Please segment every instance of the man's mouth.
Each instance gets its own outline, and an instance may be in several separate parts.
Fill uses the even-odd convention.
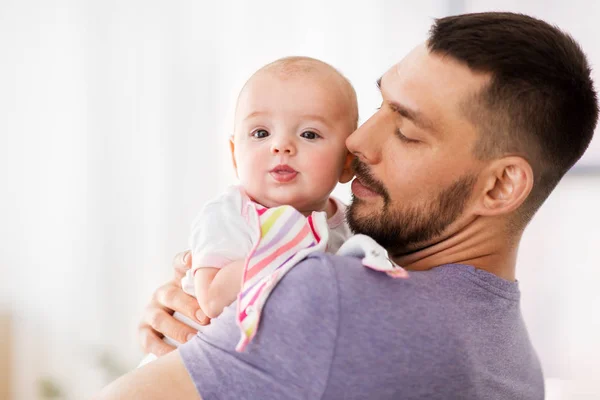
[[[289,166],[285,164],[278,165],[269,172],[272,177],[276,181],[280,183],[286,183],[292,181],[297,176],[298,172]]]
[[[381,195],[374,190],[362,183],[359,177],[357,177],[352,181],[351,188],[353,194],[359,198],[363,198],[376,197]]]
[[[367,165],[360,161],[358,157],[353,160],[352,165],[356,177],[352,182],[351,188],[354,195],[358,198],[367,198],[382,197],[385,203],[389,203],[389,197],[382,183],[378,182],[378,180],[373,177],[370,170]]]

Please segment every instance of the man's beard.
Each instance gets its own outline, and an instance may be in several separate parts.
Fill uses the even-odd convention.
[[[353,195],[353,200],[346,212],[346,219],[353,232],[368,235],[389,251],[391,256],[402,254],[416,249],[417,245],[427,243],[443,234],[449,225],[454,222],[463,211],[470,196],[476,179],[473,175],[463,176],[439,193],[432,200],[419,204],[407,204],[397,209],[392,209],[391,199],[383,184],[374,178],[365,164],[355,159],[353,164],[356,175],[362,183],[380,195],[383,199],[384,204],[382,209],[366,215],[359,216],[359,210],[362,200]]]

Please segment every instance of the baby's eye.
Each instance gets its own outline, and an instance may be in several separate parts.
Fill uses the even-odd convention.
[[[269,136],[269,132],[263,129],[259,129],[251,133],[254,138],[259,139],[265,138]]]
[[[311,140],[317,139],[321,137],[321,136],[316,133],[312,131],[306,131],[301,134],[301,137]]]

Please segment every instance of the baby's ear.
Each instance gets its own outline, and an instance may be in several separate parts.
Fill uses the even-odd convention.
[[[231,157],[235,173],[236,173],[236,177],[238,177],[237,166],[237,164],[235,158],[235,145],[234,138],[233,134],[230,138],[229,142],[230,146]]]
[[[352,163],[355,157],[352,153],[348,152],[345,160],[343,169],[339,179],[340,184],[341,183],[346,183],[350,181],[354,176],[354,171],[352,167]]]

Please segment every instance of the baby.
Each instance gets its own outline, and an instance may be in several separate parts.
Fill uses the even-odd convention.
[[[334,254],[351,234],[345,222],[345,205],[329,195],[338,183],[347,183],[353,178],[352,155],[346,150],[345,139],[357,128],[358,110],[355,91],[347,79],[327,63],[307,57],[288,57],[270,63],[253,74],[240,92],[236,107],[234,133],[230,141],[233,164],[240,183],[205,205],[193,224],[190,242],[193,266],[181,283],[185,292],[196,297],[202,310],[211,318],[219,316],[225,307],[234,302],[241,288],[246,260],[250,253],[256,249],[258,238],[247,214],[248,206],[270,209],[287,204],[309,219],[313,213],[318,212],[327,232],[326,250]],[[176,312],[173,317],[199,330],[199,325]],[[289,225],[276,225],[272,227],[285,235],[289,229]],[[149,355],[141,365],[156,358]],[[166,343],[177,346],[173,340],[165,338]]]
[[[245,260],[256,244],[256,236],[245,212],[250,201],[266,208],[289,205],[308,218],[313,212],[325,212],[329,229],[327,251],[334,253],[351,234],[344,220],[345,206],[329,195],[338,182],[345,183],[354,177],[351,167],[352,155],[346,150],[345,139],[357,128],[358,112],[355,92],[349,81],[330,65],[315,59],[304,57],[290,57],[278,60],[260,69],[247,82],[240,93],[236,109],[234,134],[230,141],[233,163],[240,183],[206,205],[194,222],[191,235],[192,265],[184,290],[190,291],[189,280],[193,277],[193,292],[206,315],[213,319],[222,313],[222,309],[233,302],[240,291]]]

